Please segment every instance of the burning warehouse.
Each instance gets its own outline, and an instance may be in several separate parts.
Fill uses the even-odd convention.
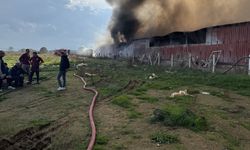
[[[127,43],[120,44],[112,47],[113,52],[118,51],[115,53],[121,57],[136,57],[138,58],[143,57],[144,54],[148,54],[159,53],[162,61],[170,61],[172,55],[173,56],[179,59],[183,59],[187,58],[190,53],[192,55],[193,59],[197,59],[205,61],[209,61],[210,55],[213,53],[220,55],[218,59],[218,63],[225,64],[232,64],[241,58],[250,55],[250,22],[244,22],[242,23],[233,24],[211,27],[206,28],[191,32],[174,32],[169,34],[165,36],[160,36],[156,37],[133,40]],[[247,59],[241,63],[247,63]]]
[[[216,62],[224,64],[231,64],[243,57],[249,56],[250,52],[249,48],[250,32],[250,22],[246,22],[250,19],[249,13],[247,13],[249,1],[244,0],[240,0],[236,2],[233,0],[223,0],[219,1],[213,0],[209,1],[181,0],[167,0],[163,1],[137,0],[138,1],[126,0],[122,1],[106,0],[113,6],[113,16],[109,28],[114,44],[110,47],[108,57],[118,56],[123,57],[135,57],[142,60],[148,57],[147,59],[159,59],[162,61],[170,61],[172,58],[182,60],[187,60],[191,55],[193,62],[201,61],[209,63],[212,54],[216,54]],[[104,56],[106,56],[105,51],[99,50]],[[248,62],[245,59],[243,63]],[[228,15],[230,12],[232,15]]]

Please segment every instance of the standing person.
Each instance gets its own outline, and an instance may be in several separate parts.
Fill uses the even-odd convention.
[[[68,57],[66,53],[64,52],[59,52],[59,56],[61,56],[60,66],[59,68],[59,72],[57,78],[59,86],[60,87],[56,90],[61,91],[66,89],[66,74],[67,70],[70,66]]]
[[[21,56],[19,59],[20,62],[22,66],[22,68],[26,73],[28,76],[30,73],[30,50],[28,49],[25,50],[27,51],[23,54]]]
[[[38,56],[37,52],[33,52],[33,55],[30,60],[31,66],[31,72],[29,76],[29,80],[28,84],[31,84],[32,82],[34,73],[36,73],[37,84],[39,84],[39,76],[40,68],[40,64],[44,63],[44,62],[42,58]]]

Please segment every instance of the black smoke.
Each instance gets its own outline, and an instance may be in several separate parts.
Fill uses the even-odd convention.
[[[172,32],[179,31],[191,31],[196,30],[200,28],[219,25],[250,21],[250,0],[106,0],[113,8],[113,15],[109,27],[110,32],[114,42],[117,43],[121,42],[125,38],[127,42],[136,38],[140,38],[165,35]]]
[[[140,22],[136,16],[136,12],[135,11],[143,4],[145,0],[116,0],[118,1],[112,0],[107,0],[110,4],[114,6],[113,16],[112,17],[112,23],[111,23],[109,28],[110,28],[112,38],[113,38],[115,43],[119,43],[120,42],[119,39],[121,37],[118,37],[120,34],[124,36],[126,40],[131,40],[135,35],[137,31],[140,27]]]

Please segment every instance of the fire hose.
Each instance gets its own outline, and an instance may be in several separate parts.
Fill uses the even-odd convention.
[[[83,82],[83,86],[84,90],[91,92],[95,94],[92,100],[92,102],[89,109],[89,119],[92,132],[91,134],[91,138],[89,142],[87,150],[91,150],[95,147],[94,146],[96,139],[96,128],[94,120],[94,114],[93,114],[96,101],[98,94],[98,92],[94,89],[90,88],[86,88],[87,83],[86,82],[83,77],[82,77],[78,75],[74,74],[74,76],[78,78]]]

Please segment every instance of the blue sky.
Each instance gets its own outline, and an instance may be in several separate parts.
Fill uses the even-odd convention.
[[[8,49],[11,45],[14,49],[29,48],[39,49],[44,46],[50,49],[62,48],[77,49],[80,47],[93,47],[97,38],[106,31],[112,12],[111,7],[103,0],[1,0],[0,5],[0,49]]]

